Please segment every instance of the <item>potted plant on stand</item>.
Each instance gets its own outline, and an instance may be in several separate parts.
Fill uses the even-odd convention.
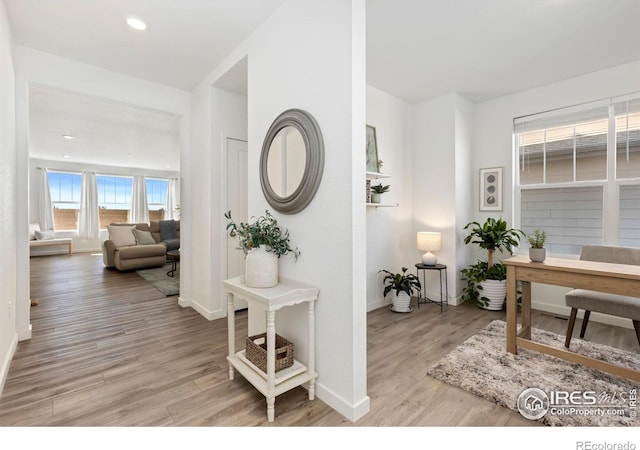
[[[301,254],[298,248],[293,249],[290,244],[289,231],[280,227],[276,220],[267,209],[264,215],[253,219],[252,223],[237,223],[232,219],[231,210],[224,215],[228,219],[227,230],[231,230],[230,235],[238,237],[241,248],[245,254],[245,284],[249,287],[259,288],[272,287],[278,284],[278,259],[285,254],[292,253],[295,259]]]
[[[404,313],[413,311],[410,306],[411,295],[415,292],[421,290],[421,284],[416,274],[406,274],[407,268],[403,267],[401,273],[393,273],[387,270],[381,270],[377,273],[384,273],[386,274],[383,280],[384,286],[384,290],[383,295],[385,296],[393,290],[393,302],[391,306],[391,311]]]
[[[384,193],[389,192],[390,188],[390,185],[376,184],[371,187],[372,192],[371,195],[371,203],[380,203],[381,195]]]
[[[528,240],[531,246],[529,250],[529,254],[531,261],[536,262],[543,262],[546,257],[546,249],[544,248],[544,244],[546,240],[546,232],[539,230],[535,230],[534,234],[527,237]]]
[[[489,218],[482,225],[475,221],[467,224],[464,229],[471,229],[469,235],[465,237],[464,244],[478,244],[480,248],[487,250],[487,261],[480,261],[462,270],[462,279],[467,282],[463,289],[463,299],[474,301],[480,308],[491,310],[501,310],[504,306],[506,295],[506,267],[502,262],[494,263],[494,254],[496,250],[502,252],[513,253],[513,247],[518,247],[523,232],[516,229],[508,228],[505,220]]]

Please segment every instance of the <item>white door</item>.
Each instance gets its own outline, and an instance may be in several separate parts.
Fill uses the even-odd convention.
[[[236,223],[243,222],[247,222],[248,217],[248,179],[247,172],[248,150],[246,141],[228,138],[227,143],[227,204],[226,211],[231,211],[232,217]],[[227,278],[232,278],[237,276],[244,275],[245,260],[243,251],[238,248],[238,242],[237,237],[232,237],[227,231]],[[245,300],[236,299],[235,304],[235,310],[248,308]]]

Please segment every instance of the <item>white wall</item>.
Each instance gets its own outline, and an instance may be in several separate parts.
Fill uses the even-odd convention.
[[[15,46],[16,98],[16,112],[17,180],[25,180],[17,185],[17,286],[17,326],[20,340],[30,338],[29,263],[28,231],[29,213],[29,186],[28,111],[29,83],[36,83],[94,96],[106,98],[140,106],[173,113],[180,116],[181,168],[185,165],[182,160],[189,158],[190,98],[187,92],[146,81],[20,46]],[[182,217],[181,227],[188,226],[189,217]],[[181,285],[190,283],[189,276],[181,277]],[[187,234],[184,239],[183,248],[189,240]],[[185,174],[182,170],[180,179],[184,180]],[[187,270],[183,264],[183,274]]]
[[[181,173],[174,171],[159,171],[146,169],[85,164],[62,161],[53,161],[34,158],[29,158],[29,223],[35,223],[39,221],[39,196],[38,192],[40,184],[39,171],[38,167],[72,172],[93,171],[100,173],[127,176],[142,175],[147,177],[166,178],[178,178]],[[70,237],[73,241],[73,253],[101,251],[101,242],[108,238],[107,230],[101,230],[98,239],[79,238],[77,231],[56,231],[56,238],[63,238]],[[31,256],[68,253],[68,249],[65,245],[58,248],[32,248],[30,252]]]
[[[353,421],[369,410],[369,400],[366,394],[366,315],[365,272],[365,209],[362,191],[365,181],[364,171],[365,79],[365,4],[364,0],[315,2],[311,0],[291,0],[284,4],[192,92],[192,160],[190,168],[195,174],[221,160],[220,149],[211,143],[218,138],[212,135],[212,85],[241,59],[248,57],[248,135],[249,215],[260,215],[270,208],[263,196],[259,179],[258,164],[263,138],[273,120],[283,111],[290,108],[303,108],[317,119],[323,135],[326,155],[323,178],[315,198],[306,209],[295,215],[274,214],[281,224],[290,230],[292,244],[303,252],[297,263],[285,256],[280,261],[281,276],[299,280],[320,287],[320,297],[317,303],[316,364],[318,375],[317,396]],[[202,262],[208,269],[194,272],[192,300],[204,305],[209,312],[224,311],[226,300],[221,291],[223,272],[218,261],[224,257],[225,222],[221,199],[203,193],[208,202],[193,223],[192,234],[207,233],[211,235],[209,258]],[[306,308],[294,308],[279,313],[277,319],[278,332],[295,342],[297,355],[305,362]],[[214,185],[198,176],[191,176],[188,187],[192,192],[213,191]],[[210,175],[215,181],[218,170]]]
[[[470,193],[473,199],[474,218],[480,222],[495,214],[482,213],[478,212],[478,174],[480,168],[500,166],[504,167],[504,179],[505,185],[503,201],[504,209],[500,215],[507,220],[510,226],[516,226],[513,222],[513,179],[514,160],[512,145],[513,118],[517,117],[640,91],[640,61],[607,69],[476,104],[474,115],[473,145],[474,149],[472,163],[473,189]],[[532,295],[532,306],[537,309],[562,314],[568,314],[569,310],[564,304],[564,294],[568,289],[546,286],[534,285]],[[624,326],[630,326],[628,322],[593,313],[592,319]],[[522,249],[527,252],[528,243]]]
[[[16,313],[17,287],[16,283],[17,267],[16,247],[17,237],[16,227],[17,215],[16,192],[17,178],[16,174],[15,105],[15,79],[13,55],[12,49],[13,39],[4,4],[0,1],[0,239],[3,243],[3,249],[0,255],[0,286],[2,286],[2,295],[0,295],[0,395],[1,395],[8,372],[11,359],[16,348],[18,340],[16,324]]]
[[[415,273],[415,263],[419,261],[416,257],[412,218],[413,206],[413,173],[412,169],[413,153],[413,106],[371,86],[367,86],[367,124],[376,127],[379,159],[383,161],[382,172],[391,176],[380,181],[391,186],[390,191],[382,196],[383,203],[399,204],[399,207],[367,207],[366,218],[367,253],[366,257],[367,277],[367,311],[392,303],[389,295],[385,300],[383,296],[383,275],[378,273],[382,268],[394,273],[400,272],[402,267],[407,267],[410,273]],[[365,190],[363,186],[362,193],[364,203]]]
[[[442,233],[442,250],[436,253],[439,263],[447,265],[447,274],[450,304],[458,304],[461,291],[459,279],[459,271],[464,262],[460,257],[460,230],[465,224],[469,204],[468,197],[468,159],[471,152],[470,144],[472,105],[459,94],[452,93],[415,105],[415,153],[413,165],[413,228],[414,237],[418,231],[438,231]],[[426,291],[433,298],[439,298],[439,287],[438,272],[428,272]],[[423,252],[416,250],[414,254],[418,260]]]

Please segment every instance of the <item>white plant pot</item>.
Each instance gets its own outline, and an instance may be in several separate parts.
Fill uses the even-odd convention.
[[[382,194],[377,193],[373,192],[375,193],[371,193],[371,203],[380,203],[381,195]]]
[[[412,310],[410,307],[410,296],[405,292],[402,291],[398,294],[393,293],[393,302],[392,307],[393,311],[398,312],[411,312]]]
[[[529,251],[529,255],[532,262],[542,262],[545,260],[546,256],[546,249],[544,248],[530,248]]]
[[[268,252],[265,247],[261,245],[257,248],[251,249],[246,256],[245,263],[245,283],[247,287],[258,288],[264,288],[276,286],[278,283],[278,256],[273,252]]]
[[[479,293],[481,297],[485,297],[489,299],[489,302],[487,306],[479,305],[484,309],[496,311],[498,310],[502,310],[506,299],[506,295],[507,287],[506,280],[485,280],[479,284],[482,288]]]

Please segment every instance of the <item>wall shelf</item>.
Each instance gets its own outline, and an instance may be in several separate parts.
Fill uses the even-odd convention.
[[[369,179],[373,179],[388,178],[392,177],[390,175],[376,172],[371,172],[367,171],[366,174],[366,178]]]
[[[377,207],[375,208],[382,207],[397,207],[400,205],[398,204],[394,204],[376,203],[366,203],[366,206],[369,207]]]

